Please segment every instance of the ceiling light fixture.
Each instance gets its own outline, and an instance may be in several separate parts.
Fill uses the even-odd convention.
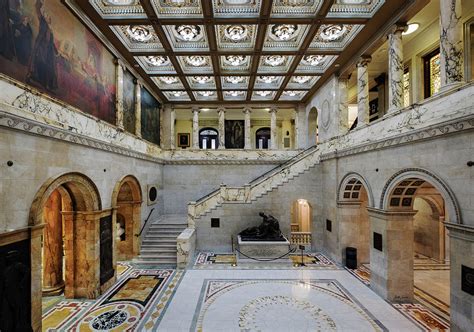
[[[170,76],[165,76],[163,77],[159,77],[159,80],[166,84],[174,84],[178,82],[180,80],[176,77]]]
[[[212,78],[211,76],[195,76],[194,75],[193,80],[196,82],[200,84],[205,84],[210,82]]]
[[[287,91],[283,91],[283,94],[288,96],[293,97],[301,95],[304,92],[300,91],[295,91],[289,90]]]
[[[242,40],[246,38],[248,34],[248,29],[243,25],[229,25],[225,27],[224,31],[224,35],[229,39],[233,41],[238,41]]]
[[[418,30],[419,26],[420,26],[419,23],[409,23],[406,31],[402,32],[402,35],[408,35]]]
[[[326,41],[335,41],[342,37],[346,32],[348,30],[346,26],[342,25],[338,25],[333,24],[329,25],[325,25],[321,26],[320,31],[321,29],[320,35],[321,39],[322,39]]]
[[[161,67],[166,65],[169,64],[169,60],[168,57],[164,56],[146,56],[145,59],[146,62],[152,66],[157,67]]]
[[[180,97],[184,95],[185,93],[185,91],[172,91],[174,92],[170,92],[174,95],[172,96],[179,97]]]
[[[181,38],[186,41],[190,41],[194,39],[201,34],[201,29],[199,26],[195,25],[176,25],[175,28],[176,31]]]
[[[299,84],[303,84],[308,82],[313,78],[310,76],[294,76],[292,80],[297,83]]]
[[[277,24],[279,25],[274,25],[271,29],[271,33],[278,39],[282,41],[285,41],[291,39],[296,36],[297,29],[298,29],[297,25],[291,24]]]
[[[265,97],[272,94],[272,91],[255,91],[256,94],[260,96]]]
[[[273,67],[283,65],[286,59],[286,56],[278,55],[269,55],[264,58],[264,63]]]
[[[225,81],[229,83],[236,84],[238,84],[244,82],[245,78],[246,77],[240,76],[227,76],[229,77],[225,77]]]
[[[244,95],[244,91],[225,91],[226,95],[234,97],[242,96]]]
[[[214,91],[198,91],[198,95],[199,94],[204,97],[209,97],[214,95]]]
[[[304,62],[311,66],[317,66],[323,62],[325,58],[325,56],[319,55],[308,55],[303,58],[303,60]]]
[[[194,56],[189,56],[185,57],[185,62],[186,62],[190,65],[195,67],[199,67],[203,66],[207,64],[207,61],[205,57],[204,56],[196,55],[192,55]]]
[[[127,32],[132,39],[138,42],[144,42],[148,41],[153,37],[152,33],[148,28],[148,27],[141,25],[136,25],[134,26],[130,26],[127,28]]]
[[[246,56],[238,55],[227,55],[229,56],[225,56],[225,60],[231,65],[234,66],[238,66],[244,63],[247,57]]]
[[[261,82],[269,84],[274,82],[279,78],[276,76],[260,76],[259,75],[258,80]]]

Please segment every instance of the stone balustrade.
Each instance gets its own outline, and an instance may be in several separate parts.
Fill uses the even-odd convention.
[[[293,232],[292,230],[290,243],[293,244],[311,244],[311,239],[312,237],[311,232]]]

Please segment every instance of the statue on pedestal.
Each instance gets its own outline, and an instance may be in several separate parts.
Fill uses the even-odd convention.
[[[258,213],[263,219],[262,223],[258,226],[248,228],[239,233],[243,241],[284,241],[286,240],[283,236],[280,229],[278,220],[274,217],[270,215],[266,215],[262,212]]]

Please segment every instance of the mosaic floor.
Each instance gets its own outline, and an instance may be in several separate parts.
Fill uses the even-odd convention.
[[[171,269],[147,269],[122,262],[117,266],[118,282],[97,300],[68,300],[60,296],[43,298],[43,331],[218,331],[395,331],[447,331],[450,325],[438,317],[421,304],[409,304],[391,305],[378,296],[367,286],[370,281],[370,266],[365,266],[353,271],[344,270],[320,253],[304,255],[305,268],[281,268],[280,264],[262,263],[262,268],[232,267],[235,260],[234,255],[207,253],[197,254],[194,268],[184,272]],[[301,263],[301,256],[294,256],[292,262]],[[363,282],[355,282],[354,276]]]

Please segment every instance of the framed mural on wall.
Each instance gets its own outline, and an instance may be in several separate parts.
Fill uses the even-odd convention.
[[[0,4],[0,71],[6,75],[31,86],[70,105],[110,123],[115,124],[115,67],[113,56],[65,6],[59,1],[29,0],[18,1],[2,0]]]
[[[124,70],[123,75],[123,122],[125,130],[131,133],[135,133],[135,88],[134,77],[128,70]]]
[[[160,145],[160,104],[148,91],[148,90],[142,87],[141,90],[141,132],[142,138],[150,142]]]
[[[190,147],[190,133],[178,133],[178,147],[185,148]]]
[[[225,149],[244,149],[244,120],[225,120]]]

